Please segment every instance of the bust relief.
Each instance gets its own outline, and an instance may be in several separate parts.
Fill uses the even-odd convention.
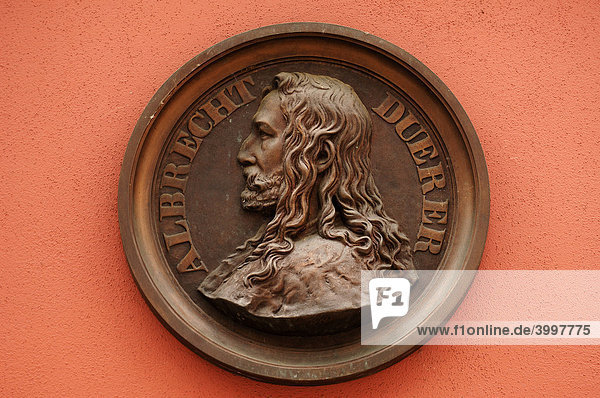
[[[151,99],[137,123],[124,156],[119,183],[119,220],[123,245],[135,281],[153,311],[174,336],[197,353],[230,371],[266,382],[296,385],[315,385],[346,381],[375,372],[409,355],[429,339],[413,331],[433,319],[449,319],[467,293],[474,272],[440,272],[477,270],[483,252],[490,212],[488,175],[484,155],[475,130],[460,103],[434,73],[405,51],[380,38],[342,26],[314,23],[294,23],[264,27],[230,38],[199,54],[175,72]],[[401,276],[403,296],[411,307],[401,318],[392,318],[376,329],[367,305],[378,286],[368,291],[372,278]],[[382,332],[386,341],[372,340],[373,332]],[[417,270],[432,271],[416,278]],[[412,283],[408,293],[405,279]]]
[[[272,218],[205,278],[198,290],[222,311],[251,326],[279,334],[327,334],[358,326],[361,302],[360,292],[361,270],[405,270],[407,278],[414,281],[416,277],[408,239],[396,222],[386,214],[379,191],[373,179],[370,157],[372,130],[371,116],[353,89],[348,85],[334,78],[295,72],[278,74],[264,91],[262,101],[252,121],[250,133],[241,145],[238,156],[246,183],[241,196],[241,204],[244,210],[266,212]]]

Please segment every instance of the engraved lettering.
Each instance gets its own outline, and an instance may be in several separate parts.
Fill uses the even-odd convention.
[[[205,104],[200,107],[200,109],[205,111],[212,120],[212,124],[211,128],[213,127],[221,121],[227,116],[238,108],[238,107],[230,98],[226,96],[224,90],[221,90],[215,97]]]
[[[188,128],[191,134],[199,138],[203,138],[207,136],[211,132],[213,125],[209,119],[202,113],[198,111],[192,116],[188,122]],[[195,119],[205,120],[207,127],[206,129],[195,122]]]
[[[417,239],[427,239],[415,242],[415,251],[428,251],[433,254],[438,254],[441,249],[445,230],[438,230],[424,226],[424,224],[447,224],[448,200],[440,202],[427,199],[425,195],[436,187],[441,189],[445,187],[446,182],[441,163],[430,167],[418,167],[425,164],[428,160],[436,158],[439,154],[429,134],[419,123],[416,117],[390,92],[386,92],[386,99],[376,108],[371,109],[387,122],[393,124],[397,135],[405,142],[417,167],[419,180],[422,184],[423,201],[422,220]]]
[[[403,141],[407,142],[417,137],[420,133],[424,132],[423,128],[419,124],[417,120],[412,113],[408,112],[406,117],[405,117],[396,124],[395,129],[397,134]],[[416,125],[416,129],[408,138],[406,135],[409,129],[412,125]]]
[[[190,241],[190,249],[184,258],[178,263],[177,268],[178,272],[182,273],[186,272],[190,272],[202,270],[203,271],[208,272],[207,268],[201,259],[194,245]]]
[[[185,130],[180,130],[177,137],[173,147],[171,153],[175,152],[187,158],[191,161],[193,160],[199,148],[199,145],[202,141],[184,131]]]
[[[188,128],[191,134],[199,138],[203,138],[207,136],[217,124],[243,105],[247,104],[256,98],[249,92],[248,87],[244,84],[255,85],[252,77],[248,76],[230,85],[219,91],[216,95],[201,106],[199,108],[188,121]],[[240,102],[234,102],[234,97],[239,97]]]
[[[389,123],[393,124],[397,122],[402,116],[405,110],[404,105],[390,93],[386,92],[387,97],[380,106],[376,108],[372,108],[373,111],[380,116]]]
[[[160,185],[161,188],[167,187],[176,188],[182,192],[172,193],[162,193],[159,198],[159,222],[168,217],[183,217],[174,224],[184,227],[185,231],[170,235],[163,234],[168,251],[173,246],[184,243],[190,243],[190,249],[177,266],[178,272],[188,272],[200,270],[207,270],[200,258],[191,240],[189,229],[185,216],[185,189],[191,164],[197,153],[204,137],[208,135],[216,125],[241,106],[253,101],[256,97],[251,94],[247,85],[254,86],[253,78],[248,76],[231,84],[219,92],[195,111],[187,122],[189,133],[184,129],[180,129],[169,153],[176,153],[186,158],[189,163],[178,165],[174,163],[169,163],[165,166]]]
[[[426,168],[418,168],[418,173],[419,179],[422,183],[422,193],[425,194],[431,191],[436,187],[441,189],[445,187],[445,178],[442,169],[441,163],[436,164],[438,165],[432,167]],[[422,182],[427,179],[429,181]]]
[[[440,231],[427,227],[421,224],[417,237],[417,239],[423,238],[427,241],[416,241],[414,249],[416,251],[428,251],[433,254],[437,254],[440,252],[445,232],[445,229]]]
[[[430,224],[434,223],[441,224],[447,224],[447,218],[448,200],[441,202],[434,201],[428,200],[424,197],[423,199],[422,222]],[[438,219],[433,221],[431,218]],[[428,215],[427,213],[432,213]]]
[[[257,98],[251,94],[248,89],[244,83],[247,83],[252,86],[255,84],[251,76],[248,76],[239,81],[237,81],[228,87],[226,90],[230,97],[234,97],[233,96],[236,90],[238,92],[241,102],[237,103],[238,107],[247,104]]]
[[[167,249],[170,252],[172,246],[185,243],[190,243],[190,248],[187,254],[180,261],[177,266],[177,270],[181,273],[186,272],[190,272],[200,270],[208,271],[205,265],[200,258],[198,253],[191,240],[191,236],[189,230],[189,226],[186,220],[179,220],[174,223],[186,229],[185,231],[169,235],[163,233],[163,235]]]
[[[170,251],[171,247],[179,244],[186,243],[191,241],[191,236],[189,232],[189,226],[186,220],[182,219],[175,222],[175,224],[180,226],[184,228],[183,232],[176,233],[171,235],[163,234],[166,246],[168,251]]]
[[[438,153],[429,135],[427,133],[424,138],[414,143],[407,142],[408,148],[416,164],[420,165],[426,162],[424,158],[428,156],[430,160],[438,156]]]
[[[182,192],[177,192],[173,194],[164,193],[160,196],[159,203],[159,219],[161,220],[165,217],[171,217],[180,216],[185,217],[185,198]]]
[[[161,188],[166,186],[176,188],[184,192],[185,185],[187,181],[187,175],[190,169],[190,165],[177,165],[170,163],[166,165],[161,181]],[[177,176],[186,176],[182,178]]]

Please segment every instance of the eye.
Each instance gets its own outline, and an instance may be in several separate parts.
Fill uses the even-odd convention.
[[[265,130],[261,128],[258,129],[258,133],[260,137],[260,138],[264,140],[270,138],[272,135]]]

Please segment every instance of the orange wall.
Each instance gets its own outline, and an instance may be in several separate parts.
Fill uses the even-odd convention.
[[[435,72],[457,96],[475,126],[486,155],[491,185],[491,216],[483,269],[596,269],[600,264],[600,177],[596,168],[600,161],[600,3],[596,1],[514,1],[503,5],[485,1],[444,0],[421,2],[333,0],[300,2],[271,0],[254,4],[244,0],[203,2],[168,1],[157,5],[140,1],[2,2],[0,9],[0,112],[3,128],[0,138],[1,201],[0,298],[0,396],[62,395],[215,396],[354,396],[589,395],[600,392],[600,349],[594,346],[490,347],[426,347],[400,363],[373,376],[338,385],[309,388],[274,386],[235,376],[203,360],[179,343],[154,317],[134,284],[121,246],[117,214],[117,186],[122,158],[134,124],[156,89],[181,65],[208,47],[232,35],[264,25],[295,21],[318,21],[345,25],[375,34],[410,52]]]

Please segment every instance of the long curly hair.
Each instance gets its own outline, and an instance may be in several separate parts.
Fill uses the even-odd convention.
[[[342,242],[351,248],[354,257],[364,262],[366,269],[414,270],[409,242],[395,221],[385,213],[380,194],[373,179],[370,157],[372,129],[372,120],[366,108],[350,86],[334,78],[297,72],[289,73],[282,72],[276,75],[270,86],[264,90],[263,97],[272,92],[277,92],[281,101],[281,110],[287,123],[284,133],[283,183],[273,219],[265,225],[224,261],[229,262],[244,252],[250,253],[237,268],[241,268],[253,261],[260,260],[263,268],[246,276],[245,283],[248,287],[273,277],[279,271],[278,262],[294,249],[294,238],[304,230],[308,222],[310,201],[315,189],[320,205],[317,221],[317,231],[321,237]],[[340,229],[338,220],[346,227]]]

